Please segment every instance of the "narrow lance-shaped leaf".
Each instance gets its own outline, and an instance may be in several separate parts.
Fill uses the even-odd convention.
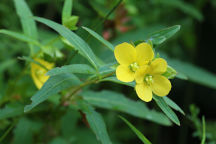
[[[71,30],[75,30],[77,29],[76,25],[79,19],[79,17],[77,16],[73,16],[71,15],[73,3],[73,0],[65,0],[62,12],[62,23],[63,25]]]
[[[7,30],[2,29],[1,28],[0,33],[5,34],[21,41],[29,43],[29,44],[40,45],[37,40],[34,39],[24,34],[20,33]]]
[[[0,136],[0,143],[5,139],[10,132],[14,127],[16,123],[16,122],[15,120],[7,130],[6,130],[4,134]]]
[[[66,65],[61,67],[57,67],[47,72],[47,75],[51,76],[65,73],[73,73],[88,74],[95,74],[96,72],[93,68],[86,64],[73,64],[69,65]]]
[[[132,87],[135,87],[135,82],[128,82],[130,83],[123,82],[119,80],[114,76],[110,76],[112,77],[108,77],[100,80],[101,81],[108,81],[120,84],[125,85]]]
[[[167,60],[169,64],[170,65],[178,72],[183,73],[188,79],[190,81],[210,87],[216,89],[216,74],[214,74],[206,70],[192,64],[175,59],[173,59],[166,57]]]
[[[180,125],[180,123],[177,116],[176,115],[172,110],[162,98],[157,96],[155,96],[153,97],[156,102],[158,105],[162,110],[172,121],[178,125]],[[109,77],[101,80],[102,81],[109,81],[125,85],[133,87],[135,86],[135,83],[134,82],[128,83],[122,82],[116,79],[116,77]]]
[[[64,3],[63,9],[62,12],[62,22],[63,24],[65,20],[71,16],[72,8],[73,0],[65,0]]]
[[[206,138],[206,127],[205,118],[206,117],[202,116],[202,137],[201,144],[205,144]]]
[[[176,124],[180,126],[180,123],[178,118],[174,112],[172,110],[167,104],[164,100],[164,99],[158,96],[153,96],[153,98],[157,104],[161,109],[168,117],[169,119],[170,117],[170,121],[171,120]]]
[[[18,14],[21,21],[22,28],[24,32],[24,34],[33,39],[37,40],[38,38],[38,36],[36,24],[34,20],[33,18],[32,20],[33,15],[31,11],[25,1],[26,0],[14,0],[14,2],[17,14]],[[39,48],[31,44],[29,44],[31,50],[31,54],[35,54],[39,49]]]
[[[128,120],[121,116],[119,116],[131,129],[138,137],[144,144],[151,144],[151,143],[139,130],[128,121]]]
[[[92,129],[96,136],[99,141],[103,144],[112,144],[112,143],[107,132],[106,126],[102,117],[99,113],[95,111],[93,107],[84,101],[83,100],[78,102],[79,104],[80,110],[81,108],[82,112],[84,112],[85,115],[89,125],[90,125],[91,130]]]
[[[167,117],[162,113],[152,110],[148,109],[148,107],[143,102],[139,101],[134,101],[125,97],[123,94],[111,91],[108,91],[104,90],[99,92],[90,91],[86,91],[81,94],[82,95],[84,100],[93,105],[98,107],[107,109],[112,110],[114,110],[126,113],[131,115],[137,117],[151,121],[162,125],[167,125],[165,126],[171,125],[171,123]]]
[[[114,51],[114,47],[111,43],[106,40],[101,36],[92,30],[86,27],[81,27],[88,32],[94,37],[98,40],[103,44],[108,47],[111,51]]]
[[[95,55],[91,49],[86,42],[73,32],[71,31],[67,28],[62,25],[59,24],[47,19],[38,17],[35,17],[34,19],[44,24],[45,24],[50,27],[56,31],[62,36],[66,39],[73,45],[75,49],[79,51],[80,54],[89,60],[89,61],[97,70],[100,65],[100,61],[99,63]]]
[[[80,81],[75,75],[71,74],[61,74],[63,75],[58,75],[50,77],[43,86],[36,94],[32,96],[31,101],[32,99],[32,103],[29,105],[25,106],[24,111],[24,112],[28,112],[29,111],[42,102],[48,99],[48,97],[49,97],[67,88],[78,85],[81,83]]]
[[[177,32],[180,30],[180,25],[174,25],[176,26],[169,27],[165,29],[161,30],[157,32],[152,33],[149,37],[149,38],[152,42],[153,44],[158,45],[162,43],[171,37]]]
[[[177,111],[178,111],[184,115],[185,115],[184,111],[173,101],[168,97],[166,96],[162,98],[164,99],[164,101],[172,108]]]

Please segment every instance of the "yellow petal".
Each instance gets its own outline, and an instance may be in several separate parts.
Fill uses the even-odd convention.
[[[165,77],[160,75],[154,75],[153,78],[153,82],[151,86],[153,93],[154,93],[159,96],[165,96],[170,92],[171,88],[171,84],[169,80]]]
[[[144,80],[145,76],[149,67],[150,66],[145,65],[143,66],[141,66],[135,73],[135,77],[136,83],[139,83],[137,84],[142,83],[144,82]]]
[[[31,63],[31,75],[35,84],[38,89],[40,89],[47,80],[48,80],[49,76],[44,75],[47,73],[47,70],[39,65],[34,63]],[[47,62],[41,59],[37,59],[39,58],[35,59],[34,60],[38,62],[49,70],[55,65],[52,63]]]
[[[167,63],[164,59],[160,58],[158,58],[154,60],[150,65],[150,73],[153,74],[164,74],[162,73],[166,72],[167,68]]]
[[[118,80],[125,82],[132,82],[134,79],[134,74],[135,76],[134,72],[131,71],[128,66],[123,65],[119,65],[116,70],[116,76]]]
[[[119,63],[125,65],[129,65],[134,62],[135,62],[136,55],[136,51],[134,47],[130,44],[125,42],[121,44],[120,44],[115,47],[114,53],[115,57],[118,62]]]
[[[146,64],[153,59],[154,55],[154,53],[152,47],[147,43],[141,43],[135,48],[136,50],[137,56],[137,60],[136,60],[138,64],[138,65],[142,66],[140,65],[144,65]]]
[[[144,84],[137,84],[135,87],[136,92],[139,98],[144,101],[147,102],[151,101],[152,99],[152,92],[151,88],[143,83]]]

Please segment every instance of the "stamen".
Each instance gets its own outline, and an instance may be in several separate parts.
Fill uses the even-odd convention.
[[[151,85],[153,82],[153,77],[150,75],[146,75],[144,79],[144,81],[147,85]]]
[[[135,62],[131,64],[130,63],[129,67],[132,72],[136,72],[136,71],[139,67],[139,65]]]

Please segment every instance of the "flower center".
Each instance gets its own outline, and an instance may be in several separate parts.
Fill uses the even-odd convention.
[[[151,85],[153,82],[153,77],[152,76],[147,74],[144,79],[144,81],[147,85]]]
[[[135,62],[131,64],[130,63],[129,67],[132,72],[136,72],[136,71],[139,67],[139,65]]]

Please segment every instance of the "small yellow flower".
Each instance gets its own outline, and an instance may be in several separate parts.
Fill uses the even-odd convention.
[[[50,77],[45,75],[48,71],[49,70],[53,68],[54,64],[55,63],[50,63],[41,59],[37,58],[35,59],[34,60],[38,62],[42,65],[47,68],[48,69],[46,69],[35,63],[31,63],[31,75],[35,84],[39,90],[48,79]]]
[[[150,65],[147,65],[138,70],[135,77],[136,83],[135,89],[137,94],[139,98],[146,102],[148,102],[152,100],[152,92],[158,96],[166,96],[169,92],[171,89],[171,84],[169,80],[165,77],[161,75],[165,72],[166,72],[167,68],[167,63],[164,59],[160,58],[157,58],[153,61],[152,61]]]
[[[154,57],[154,53],[151,46],[147,43],[141,43],[135,47],[134,46],[130,44],[125,42],[125,43],[120,44],[115,47],[114,54],[116,59],[120,65],[117,67],[116,72],[117,79],[124,82],[130,82],[134,80],[135,78],[135,74],[138,69],[144,66],[150,62],[153,58]]]

